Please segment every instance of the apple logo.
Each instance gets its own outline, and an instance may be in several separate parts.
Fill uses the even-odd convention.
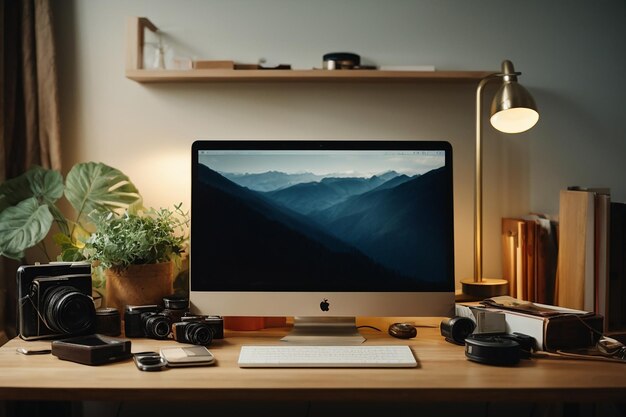
[[[329,304],[328,299],[323,299],[323,300],[320,304],[320,309],[323,311],[329,311]]]

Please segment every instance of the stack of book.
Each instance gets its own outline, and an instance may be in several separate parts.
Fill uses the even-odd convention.
[[[541,216],[532,215],[521,218],[502,218],[502,245],[503,277],[509,281],[509,294],[513,297],[523,300],[545,304],[554,304],[555,285],[557,264],[557,223]]]
[[[604,331],[618,331],[626,329],[626,204],[611,202],[609,189],[584,189],[573,187],[560,193],[559,219],[558,224],[538,216],[530,216],[515,219],[507,218],[502,221],[503,276],[510,282],[510,295],[523,300],[594,312],[605,317]]]

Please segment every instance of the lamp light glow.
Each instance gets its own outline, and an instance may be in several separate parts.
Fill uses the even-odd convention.
[[[491,116],[490,121],[493,127],[504,133],[511,133],[511,134],[524,132],[530,129],[536,124],[539,119],[539,114],[536,110],[528,108],[510,108],[512,109],[503,110],[496,113]]]

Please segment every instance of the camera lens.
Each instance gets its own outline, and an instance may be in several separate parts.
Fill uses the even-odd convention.
[[[169,336],[170,330],[170,323],[168,319],[164,316],[155,312],[154,314],[150,314],[146,317],[144,317],[144,326],[146,335],[151,338],[160,339],[165,339]]]
[[[184,314],[188,312],[189,306],[189,299],[181,296],[174,296],[163,297],[164,308],[162,312],[172,323],[180,322]]]
[[[207,325],[202,323],[191,323],[186,326],[185,333],[186,339],[191,343],[197,345],[205,346],[210,345],[213,339],[213,332],[211,328]]]
[[[45,322],[51,330],[61,333],[78,333],[87,331],[95,324],[95,308],[92,299],[88,296],[80,292],[75,287],[59,286],[49,290],[45,295],[43,306]]]

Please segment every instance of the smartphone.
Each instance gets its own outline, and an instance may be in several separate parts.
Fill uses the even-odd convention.
[[[193,366],[206,366],[215,364],[215,359],[211,352],[204,346],[194,346],[192,347],[186,347],[164,348],[160,350],[161,355],[167,362],[168,366],[172,367]]]
[[[166,368],[168,363],[158,352],[150,351],[148,352],[141,352],[133,354],[133,357],[135,364],[139,370],[144,371],[160,371]]]

